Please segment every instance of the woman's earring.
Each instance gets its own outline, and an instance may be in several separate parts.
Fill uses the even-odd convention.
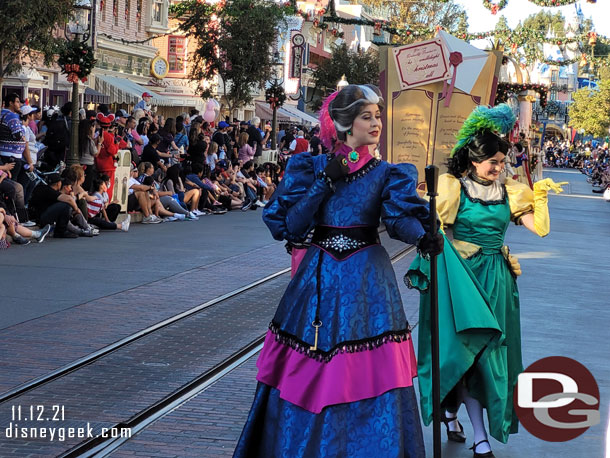
[[[352,133],[350,128],[347,132],[347,135],[350,135],[351,137]]]

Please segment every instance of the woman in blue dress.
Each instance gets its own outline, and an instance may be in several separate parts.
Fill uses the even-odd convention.
[[[300,244],[310,238],[311,242],[281,301],[269,328],[263,349],[258,360],[258,384],[253,405],[235,452],[235,457],[424,457],[425,453],[417,404],[412,382],[417,371],[409,326],[406,319],[390,258],[380,243],[377,229],[381,218],[391,237],[417,246],[421,253],[438,253],[442,248],[442,237],[429,235],[425,230],[430,208],[416,193],[417,171],[411,164],[394,165],[375,159],[369,152],[369,146],[379,143],[382,128],[380,111],[384,105],[378,88],[367,85],[349,85],[323,106],[322,129],[328,130],[329,119],[336,130],[337,141],[333,153],[318,156],[302,153],[291,158],[280,186],[264,210],[263,218],[275,239]]]

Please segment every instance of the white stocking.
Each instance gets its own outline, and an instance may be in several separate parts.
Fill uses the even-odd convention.
[[[474,442],[475,444],[488,439],[487,433],[485,427],[483,417],[483,408],[479,402],[475,398],[471,397],[464,385],[460,385],[461,397],[466,407],[474,432]],[[488,442],[485,442],[476,447],[475,452],[480,453],[485,453],[491,450],[490,446]]]

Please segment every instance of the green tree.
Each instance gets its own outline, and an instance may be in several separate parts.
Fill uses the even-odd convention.
[[[21,69],[25,62],[36,62],[41,58],[47,65],[52,62],[58,45],[66,39],[59,37],[54,37],[54,32],[65,25],[73,6],[73,0],[29,0],[25,3],[17,0],[1,0],[0,5],[0,22],[3,26],[0,35],[0,81],[9,74],[17,72]]]
[[[197,0],[188,0],[175,5],[171,11],[182,20],[180,29],[195,40],[197,45],[194,53],[190,78],[199,83],[200,94],[205,98],[211,97],[212,89],[202,85],[212,80],[217,74],[221,79],[221,89],[230,111],[251,102],[253,98],[253,91],[262,89],[266,81],[270,79],[272,66],[271,49],[277,37],[277,32],[285,16],[294,13],[294,8],[262,0],[231,0],[213,5]]]
[[[385,12],[384,18],[390,20],[390,25],[398,29],[404,29],[407,23],[411,29],[440,26],[450,33],[464,32],[467,28],[467,16],[465,10],[453,0],[421,0],[417,1],[409,0],[362,0],[358,2]],[[428,38],[420,35],[411,36],[394,36],[393,41],[397,44],[404,44]]]
[[[537,13],[529,16],[514,29],[518,33],[521,29],[532,30],[546,34],[550,31],[557,37],[565,37],[565,19],[560,12],[554,13],[550,11],[541,10]]]
[[[570,125],[578,130],[583,129],[588,134],[598,137],[607,136],[610,125],[610,79],[605,80],[599,81],[598,88],[593,90],[586,88],[581,89],[572,94],[573,101],[570,105],[569,109]]]
[[[360,51],[351,51],[344,42],[342,45],[333,47],[331,57],[321,62],[319,66],[314,70],[313,77],[315,85],[320,97],[315,99],[311,102],[311,106],[314,111],[319,110],[322,102],[322,98],[328,95],[334,91],[340,79],[344,75],[349,83],[354,84],[379,84],[379,57],[377,52],[371,49],[366,52]]]

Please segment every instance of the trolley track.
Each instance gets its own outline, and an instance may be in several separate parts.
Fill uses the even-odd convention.
[[[103,438],[101,436],[82,442],[58,457],[63,458],[90,457],[105,457],[114,452],[130,439],[154,423],[193,398],[258,353],[262,348],[266,333],[263,334],[221,362],[147,408],[125,421],[117,423],[110,428],[120,432],[129,429],[131,433],[130,437]],[[414,251],[415,246],[406,246],[390,257],[392,264],[396,263]]]
[[[0,405],[29,392],[45,384],[56,380],[81,368],[93,363],[110,354],[147,336],[182,320],[195,315],[211,307],[226,301],[254,288],[269,282],[290,272],[290,268],[285,268],[274,273],[229,292],[168,318],[129,335],[119,340],[43,375],[32,379],[0,394]],[[382,234],[387,231],[383,226],[378,233]]]

